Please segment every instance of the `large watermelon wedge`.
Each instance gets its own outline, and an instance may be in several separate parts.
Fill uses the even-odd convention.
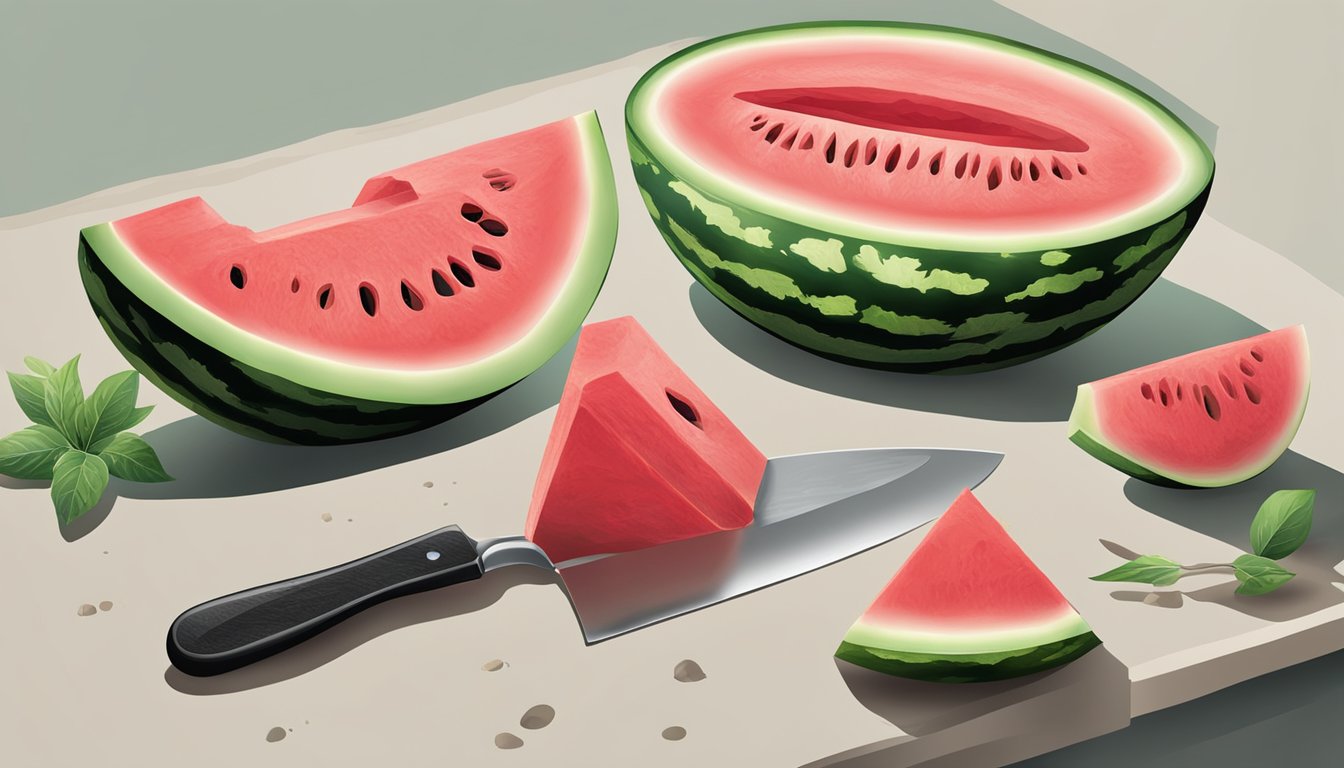
[[[367,181],[352,207],[260,232],[226,222],[199,196],[81,231],[79,265],[90,303],[112,340],[137,369],[176,399],[219,424],[249,436],[294,443],[331,443],[375,439],[420,429],[455,415],[529,375],[564,345],[582,323],[604,280],[614,248],[617,225],[613,175],[597,116],[590,112],[412,164]]]
[[[635,176],[657,226],[688,272],[737,313],[790,343],[851,363],[913,371],[976,370],[1025,361],[1080,339],[1125,309],[1156,279],[1188,235],[1204,207],[1215,167],[1208,148],[1188,127],[1146,94],[1083,64],[997,37],[949,28],[873,22],[832,22],[773,27],[730,35],[691,46],[656,65],[637,83],[626,104],[627,135]]]
[[[888,585],[847,633],[835,655],[841,659],[888,674],[939,682],[974,682],[1003,679],[1032,673],[1073,661],[1101,643],[1077,611],[967,489],[933,526]]]
[[[1203,487],[1226,486],[1255,476],[1273,464],[1291,443],[1303,418],[1310,389],[1310,355],[1304,327],[1294,326],[1145,366],[1079,386],[1068,427],[1070,439],[1093,456],[1139,479],[1163,485]]]

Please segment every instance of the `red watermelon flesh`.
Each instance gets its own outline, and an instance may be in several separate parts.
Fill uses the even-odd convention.
[[[588,233],[590,196],[584,115],[487,141],[396,169],[368,181],[351,207],[259,232],[228,222],[198,196],[113,222],[115,232],[147,269],[190,301],[245,332],[316,357],[400,370],[433,370],[478,361],[529,336],[568,283]]]
[[[1034,672],[1074,660],[1100,643],[1077,611],[973,495],[966,489],[932,528],[869,608],[850,629],[836,654],[839,658],[890,674],[933,681],[966,682],[1001,679]]]
[[[1181,147],[1143,105],[1114,90],[1097,86],[1098,76],[1060,66],[1048,57],[981,37],[944,34],[935,29],[883,35],[860,25],[855,28],[819,26],[810,36],[766,33],[731,50],[687,60],[650,98],[651,117],[670,143],[701,169],[731,169],[731,183],[765,198],[781,200],[813,216],[922,233],[934,232],[979,237],[1084,231],[1125,216],[1182,184],[1190,169]]]
[[[969,490],[965,490],[943,515],[864,615],[864,620],[924,632],[987,632],[1055,621],[1076,614],[1072,606]]]
[[[1270,466],[1292,442],[1304,413],[1310,385],[1310,359],[1305,328],[1294,326],[1170,359],[1080,386],[1070,422],[1070,439],[1098,458],[1134,476],[1157,483],[1207,487],[1228,485],[1252,477]]]
[[[588,325],[583,329],[539,471],[525,533],[556,562],[590,555],[626,551],[750,524],[755,497],[767,459],[664,352],[632,317],[624,317]]]

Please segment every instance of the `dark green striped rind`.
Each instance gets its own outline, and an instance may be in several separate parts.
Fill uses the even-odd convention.
[[[636,180],[655,224],[681,263],[707,290],[739,314],[779,338],[826,357],[867,366],[915,372],[970,372],[1018,364],[1066,346],[1097,330],[1136,300],[1160,275],[1193,228],[1206,203],[1212,179],[1190,203],[1151,225],[1106,240],[1073,244],[1043,243],[1040,250],[1009,253],[942,250],[858,239],[766,215],[709,194],[667,171],[632,128],[626,132]]]
[[[316,445],[365,441],[408,433],[451,418],[491,398],[493,394],[466,402],[443,405],[409,405],[364,400],[305,387],[234,360],[186,332],[143,302],[111,273],[85,238],[81,236],[78,257],[79,270],[92,308],[113,343],[142,375],[182,404],[217,424],[250,437],[273,442]]]
[[[842,641],[835,654],[836,658],[886,674],[925,681],[954,683],[985,682],[1023,676],[1059,666],[1077,659],[1101,643],[1093,632],[1086,632],[1071,637],[1033,647],[996,653],[949,655],[935,655],[924,653],[910,653],[887,649],[873,648]]]

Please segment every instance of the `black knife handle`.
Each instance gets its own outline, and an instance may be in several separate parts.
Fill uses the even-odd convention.
[[[449,526],[357,560],[303,576],[249,589],[203,603],[181,613],[168,630],[167,650],[171,663],[182,672],[196,676],[208,676],[226,672],[275,654],[317,634],[367,608],[388,599],[481,578],[483,571],[475,542],[456,526]]]

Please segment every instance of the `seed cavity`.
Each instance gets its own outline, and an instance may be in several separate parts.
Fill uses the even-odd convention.
[[[1239,363],[1239,367],[1242,373],[1249,377],[1253,377],[1255,374],[1255,370],[1249,361],[1242,359]]]
[[[1254,358],[1256,362],[1263,362],[1265,358],[1263,353],[1258,347],[1250,349],[1250,355]]]
[[[508,228],[503,222],[492,218],[487,218],[480,221],[478,224],[482,230],[494,237],[502,237],[507,234]]]
[[[452,296],[454,293],[452,286],[445,275],[439,269],[432,269],[432,282],[436,292],[440,296],[445,297]]]
[[[358,289],[361,305],[367,315],[371,317],[375,316],[377,312],[377,295],[375,290],[369,283],[362,283]]]
[[[813,148],[814,144],[814,140],[811,133],[805,133],[799,145],[798,145],[801,150],[808,150]]]
[[[1036,159],[1032,159],[1028,167],[1029,179],[1034,182],[1039,180],[1042,174],[1042,169],[1039,163]]]
[[[991,191],[999,187],[1002,182],[1000,164],[996,158],[991,164],[986,176],[987,189]]]
[[[482,208],[472,203],[463,203],[461,207],[461,214],[464,219],[471,222],[478,222],[482,219],[484,212]]]
[[[777,123],[768,130],[764,136],[764,140],[768,143],[774,143],[779,136],[784,126],[784,123]]]
[[[957,162],[954,167],[954,174],[955,178],[959,179],[963,178],[967,169],[969,154],[964,152]]]
[[[1153,400],[1153,391],[1151,385],[1145,382],[1141,386],[1140,390],[1143,397],[1148,400]]]
[[[1051,163],[1051,173],[1061,180],[1069,181],[1072,177],[1072,173],[1065,164],[1064,164],[1057,158],[1052,158]]]
[[[1248,399],[1251,403],[1257,405],[1261,403],[1261,395],[1259,389],[1250,382],[1243,382],[1243,386]]]
[[[859,144],[858,140],[853,140],[846,150],[844,157],[844,163],[845,167],[852,167],[857,159]]]
[[[243,269],[240,265],[234,264],[230,270],[230,281],[234,287],[241,290],[245,287],[246,281],[246,276]]]
[[[899,162],[901,155],[901,146],[898,142],[889,152],[884,165],[884,170],[888,173],[892,173],[896,168]]]
[[[400,284],[401,297],[405,305],[410,309],[414,311],[421,311],[424,307],[423,301],[418,291],[405,280],[402,280]]]
[[[752,132],[758,131],[765,127],[768,121],[762,120],[753,124],[749,128]]]
[[[463,265],[456,261],[450,261],[450,268],[454,276],[464,287],[471,288],[475,286],[475,282],[474,278],[468,269]]]
[[[1236,399],[1237,395],[1236,389],[1228,376],[1224,373],[1220,371],[1218,375],[1220,383],[1225,391],[1231,399]]]
[[[870,138],[867,142],[865,148],[865,165],[872,165],[876,160],[878,152],[878,145],[875,138]]]
[[[780,147],[785,150],[790,150],[792,149],[798,135],[798,130],[794,129],[780,144]]]
[[[509,172],[499,168],[492,168],[481,174],[488,182],[492,189],[499,192],[507,191],[513,188],[517,185],[517,178],[515,174]]]
[[[1201,386],[1202,401],[1207,415],[1214,421],[1219,421],[1221,414],[1221,408],[1216,396],[1212,390],[1207,386]]]
[[[1165,377],[1159,380],[1158,389],[1158,394],[1160,401],[1163,406],[1169,405],[1171,401],[1171,396],[1170,387],[1166,378]]]
[[[298,293],[300,289],[300,281],[297,276],[292,279],[290,288],[292,293]]]
[[[1081,163],[1077,163],[1077,172],[1081,175],[1087,175],[1088,172],[1085,166]]]
[[[933,156],[933,160],[929,160],[929,176],[938,176],[938,171],[942,171],[942,152],[939,152]]]
[[[321,309],[329,309],[334,303],[334,297],[331,284],[325,284],[317,291],[318,304]]]
[[[1010,176],[1013,181],[1020,181],[1022,177],[1022,172],[1023,168],[1022,163],[1019,158],[1013,157],[1010,163]]]
[[[976,153],[972,162],[970,172],[971,179],[977,176],[981,166],[981,156]]]
[[[906,170],[913,170],[919,162],[920,151],[920,147],[915,147],[908,159],[906,166]]]
[[[824,156],[827,163],[830,164],[834,162],[835,158],[836,136],[833,132],[828,140],[824,150]]]
[[[490,271],[499,271],[502,265],[498,255],[482,248],[473,248],[472,253],[473,259],[477,264]]]
[[[688,402],[670,390],[665,390],[665,394],[674,410],[687,421],[698,428],[704,429],[700,422],[700,418],[695,408]]]

